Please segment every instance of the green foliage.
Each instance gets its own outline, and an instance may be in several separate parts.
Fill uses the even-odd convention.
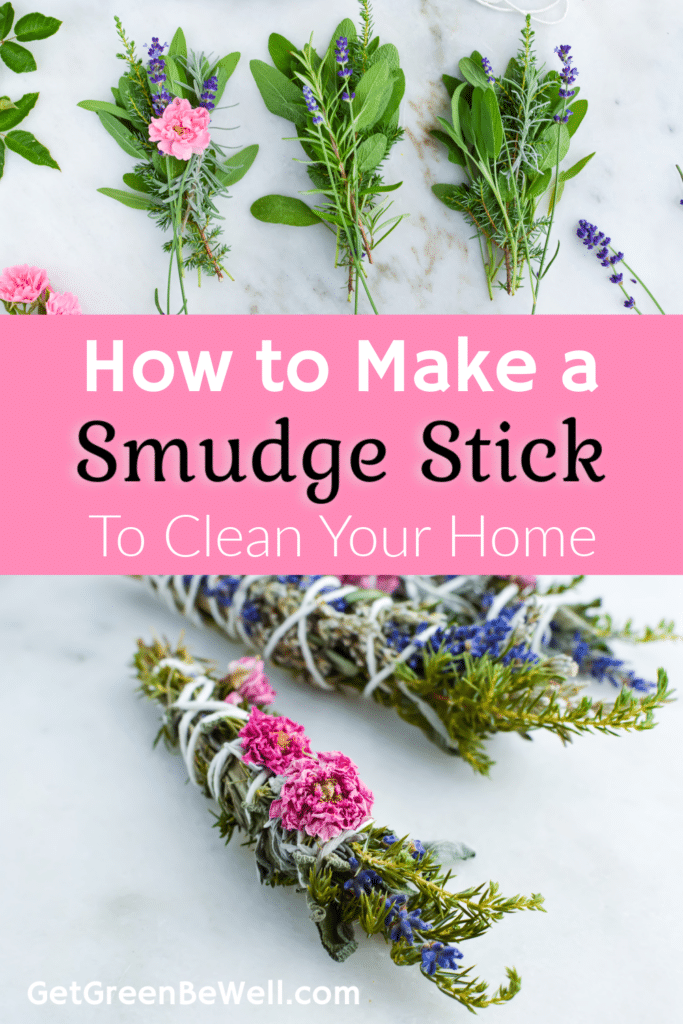
[[[252,204],[252,214],[262,221],[298,226],[322,224],[335,235],[335,265],[347,268],[347,291],[349,302],[354,296],[354,312],[358,312],[358,290],[362,285],[374,312],[378,313],[367,284],[367,267],[372,264],[374,250],[402,220],[401,216],[386,217],[392,203],[384,203],[382,193],[400,186],[384,186],[380,166],[403,133],[398,124],[398,109],[406,87],[397,49],[391,44],[379,45],[379,38],[373,36],[371,7],[367,0],[360,0],[361,20],[358,32],[351,21],[345,18],[337,27],[322,57],[314,50],[311,41],[299,49],[281,34],[271,34],[268,46],[273,65],[254,59],[249,66],[268,111],[293,123],[305,155],[304,161],[312,186],[301,194],[316,197],[313,209],[299,199],[269,195]],[[345,36],[349,46],[348,77],[340,77],[341,64],[336,61],[336,42]],[[302,89],[310,89],[314,108],[308,111]]]
[[[13,39],[7,39],[14,23],[15,12],[11,3],[7,2],[0,6],[0,59],[11,71],[21,74],[37,71],[37,64],[31,51],[19,43],[44,39],[56,33],[62,23],[57,19],[37,13],[31,13],[20,18],[14,27],[15,35]],[[3,173],[6,148],[34,164],[59,170],[59,166],[47,149],[31,133],[24,131],[11,131],[26,118],[38,100],[39,93],[27,93],[14,103],[9,97],[0,97],[0,179]]]
[[[222,279],[228,272],[224,263],[230,248],[221,242],[221,216],[215,200],[228,197],[228,187],[239,181],[249,170],[258,152],[258,146],[249,146],[229,156],[213,137],[215,126],[211,125],[212,141],[207,149],[185,161],[162,154],[149,137],[149,127],[154,115],[154,95],[165,87],[170,94],[186,99],[195,107],[200,105],[204,81],[213,76],[217,77],[216,105],[241,56],[236,51],[216,60],[188,50],[184,32],[178,28],[164,57],[166,81],[161,84],[152,82],[145,64],[137,55],[135,42],[128,37],[119,18],[114,19],[122,49],[116,56],[126,64],[126,70],[112,90],[114,103],[98,100],[84,100],[77,105],[96,113],[105,129],[125,152],[136,160],[133,172],[122,176],[134,193],[108,187],[97,189],[103,194],[131,208],[146,211],[164,232],[172,231],[172,239],[163,243],[163,250],[170,255],[165,310],[161,306],[156,290],[155,299],[159,312],[169,314],[171,310],[171,282],[175,264],[182,298],[181,312],[188,313],[184,281],[186,270],[197,270],[199,284],[202,273]]]
[[[356,923],[367,935],[381,934],[391,946],[390,955],[397,966],[419,966],[423,976],[470,1011],[509,1000],[518,992],[521,982],[514,968],[507,969],[508,982],[489,994],[487,983],[472,975],[472,966],[455,971],[437,964],[431,976],[424,968],[422,955],[434,942],[448,946],[481,936],[505,916],[525,910],[543,911],[542,895],[503,897],[493,881],[453,892],[451,872],[443,868],[432,845],[427,844],[425,853],[406,836],[390,841],[391,828],[368,825],[327,854],[322,839],[286,831],[269,813],[275,792],[267,782],[251,793],[251,782],[260,768],[247,766],[233,754],[225,763],[219,786],[219,809],[213,825],[228,843],[237,830],[244,836],[243,845],[253,849],[262,883],[274,886],[296,885],[306,896],[309,912],[327,952],[341,962],[357,948],[353,927]],[[163,708],[162,727],[157,737],[172,749],[178,746],[178,729],[183,712],[173,706],[187,683],[197,675],[183,674],[182,663],[193,661],[183,645],[174,650],[165,642],[139,643],[134,659],[141,693]],[[193,718],[194,763],[197,780],[210,796],[206,781],[208,765],[225,743],[234,741],[243,722],[229,718],[216,719],[206,710]],[[410,914],[415,911],[421,923],[413,925],[413,944],[392,934],[392,913],[386,902],[395,899]],[[224,698],[223,684],[205,662],[205,674],[214,681],[213,700]],[[372,884],[363,886],[360,872],[371,872]],[[170,656],[177,664],[161,667],[160,663]],[[471,856],[473,852],[460,849],[455,857]]]
[[[465,81],[444,75],[444,83],[451,99],[452,123],[437,117],[441,128],[431,134],[447,147],[449,161],[463,167],[467,180],[461,185],[434,185],[431,190],[449,208],[462,214],[477,234],[490,298],[496,286],[513,296],[522,285],[525,270],[528,274],[534,313],[539,285],[550,265],[546,258],[554,208],[561,197],[565,182],[576,176],[595,154],[587,155],[563,172],[558,168],[569,152],[571,139],[586,114],[588,102],[571,98],[572,113],[566,124],[553,120],[566,114],[568,101],[559,97],[558,74],[539,65],[533,47],[534,34],[527,15],[519,54],[509,62],[506,74],[489,83],[478,51],[460,61],[459,70]],[[545,196],[546,213],[539,210]]]

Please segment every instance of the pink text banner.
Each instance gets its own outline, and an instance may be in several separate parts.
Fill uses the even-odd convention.
[[[683,546],[680,518],[682,334],[680,317],[421,316],[343,317],[4,317],[2,321],[3,487],[0,569],[3,573],[359,573],[682,573]]]

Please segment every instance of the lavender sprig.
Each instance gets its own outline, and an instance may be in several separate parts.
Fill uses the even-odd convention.
[[[590,251],[596,249],[595,256],[604,268],[614,268],[617,264],[622,263],[624,267],[643,288],[652,300],[661,314],[665,312],[647,287],[629,265],[624,262],[624,253],[615,249],[611,245],[611,238],[598,230],[597,226],[581,219],[576,233],[586,248]],[[643,312],[637,307],[635,298],[629,294],[623,283],[623,273],[618,273],[614,271],[609,279],[611,283],[619,286],[626,297],[623,304],[625,308],[634,310],[641,316]]]

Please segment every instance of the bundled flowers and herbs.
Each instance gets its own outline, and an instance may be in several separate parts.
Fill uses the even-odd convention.
[[[527,15],[518,55],[511,59],[504,74],[496,74],[489,59],[476,51],[458,63],[464,81],[445,74],[442,78],[451,99],[452,123],[439,117],[440,128],[431,133],[447,147],[449,160],[463,168],[467,179],[463,185],[437,184],[431,189],[446,206],[463,214],[476,232],[491,299],[496,286],[514,296],[527,272],[531,294],[532,314],[536,312],[540,283],[559,252],[559,243],[550,261],[547,256],[555,209],[567,181],[576,176],[595,154],[588,154],[565,170],[559,168],[569,151],[571,140],[587,112],[588,102],[576,99],[579,90],[574,84],[578,74],[567,44],[555,48],[563,68],[549,71],[539,64],[533,48],[534,33]],[[548,213],[538,210],[543,200]]]
[[[600,613],[600,601],[572,602],[571,589],[581,578],[539,594],[533,577],[454,576],[350,577],[295,576],[141,576],[171,607],[180,609],[197,623],[209,622],[279,665],[294,670],[325,691],[346,686],[390,708],[448,752],[463,757],[475,771],[486,774],[493,763],[484,750],[487,738],[497,732],[517,732],[526,739],[537,728],[555,733],[564,743],[587,731],[616,734],[621,730],[646,730],[654,727],[654,712],[670,700],[666,674],[660,669],[656,685],[640,678],[615,655],[608,641],[614,637],[644,641],[673,637],[673,623],[664,622],[637,635],[629,622],[623,630],[614,630],[610,617]],[[590,681],[608,681],[619,691],[614,701],[597,701],[582,692]]]
[[[374,313],[378,312],[366,281],[375,248],[397,227],[403,216],[386,216],[391,205],[382,198],[401,184],[385,185],[380,167],[403,132],[398,123],[399,107],[405,88],[405,77],[399,65],[399,53],[393,44],[380,45],[379,37],[373,35],[372,12],[369,0],[359,0],[361,20],[357,31],[352,21],[346,18],[338,26],[324,54],[320,57],[310,41],[300,49],[279,34],[270,35],[268,47],[274,66],[255,59],[249,64],[267,109],[293,123],[299,140],[306,158],[304,162],[313,187],[301,193],[318,198],[313,207],[298,198],[276,195],[264,196],[252,205],[251,212],[258,220],[301,227],[323,223],[336,237],[335,266],[348,268],[346,287],[349,301],[354,297],[354,312],[358,312],[359,286],[363,288]]]
[[[458,968],[463,955],[455,944],[484,933],[505,914],[525,909],[542,910],[542,896],[504,898],[494,882],[453,893],[447,886],[451,876],[439,862],[445,852],[451,861],[474,856],[463,844],[425,843],[396,835],[390,828],[378,827],[370,816],[374,797],[360,779],[355,764],[341,752],[314,752],[301,724],[263,710],[275,697],[258,658],[247,658],[230,664],[225,677],[211,671],[207,663],[193,660],[185,648],[139,641],[135,661],[141,692],[163,706],[163,722],[158,738],[182,751],[191,781],[219,805],[216,826],[228,842],[237,828],[254,852],[260,881],[272,886],[296,885],[306,896],[309,914],[330,957],[343,962],[357,947],[353,926],[357,922],[366,933],[383,935],[396,965],[418,965],[423,976],[471,1011],[511,999],[521,987],[516,970],[508,969],[508,983],[489,995],[486,983],[472,976],[470,967]]]
[[[59,293],[54,290],[49,282],[47,270],[27,265],[20,265],[4,269],[0,275],[0,300],[10,315],[57,315],[82,314],[77,297],[69,292]]]
[[[129,207],[146,211],[164,232],[171,230],[174,236],[163,247],[170,255],[164,311],[156,289],[155,302],[159,313],[171,314],[171,281],[176,267],[182,303],[179,313],[188,313],[184,282],[186,270],[197,269],[199,284],[202,271],[221,280],[227,272],[224,264],[229,248],[220,242],[222,218],[215,201],[228,196],[228,187],[244,177],[256,157],[258,146],[252,145],[229,157],[212,136],[211,117],[241,56],[236,51],[216,61],[202,53],[188,52],[183,30],[178,28],[169,46],[153,36],[146,63],[137,56],[134,42],[128,39],[117,17],[117,30],[124,52],[116,55],[128,65],[113,91],[114,103],[85,99],[78,105],[97,114],[102,124],[123,150],[137,160],[132,172],[122,175],[129,191],[105,187],[97,190]]]
[[[62,24],[60,20],[35,12],[27,14],[14,23],[15,12],[11,2],[0,5],[0,60],[12,71],[19,74],[37,71],[37,65],[33,55],[22,43],[45,39],[56,33]],[[3,175],[6,151],[8,149],[34,164],[60,170],[59,166],[46,147],[39,142],[32,133],[16,128],[27,117],[39,98],[39,93],[29,93],[14,101],[8,96],[0,96],[0,179]],[[10,34],[14,25],[14,35]]]

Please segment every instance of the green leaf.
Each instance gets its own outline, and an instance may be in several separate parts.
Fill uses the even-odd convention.
[[[5,2],[0,8],[0,39],[4,39],[8,34],[12,26],[14,18],[14,10],[10,2]]]
[[[15,105],[13,101],[7,96],[2,96],[0,99],[0,111],[4,111],[8,110],[15,109]]]
[[[34,58],[30,51],[16,43],[11,41],[0,43],[0,57],[8,68],[16,73],[22,73],[31,72],[37,70],[37,66]]]
[[[7,147],[33,164],[50,167],[59,170],[59,166],[48,151],[31,133],[21,130],[16,130],[8,133],[5,137]]]
[[[30,93],[21,97],[11,109],[0,110],[0,131],[5,131],[14,127],[22,121],[34,107],[39,95],[38,93]]]
[[[383,112],[381,118],[381,124],[389,126],[398,126],[398,112],[401,101],[405,92],[405,75],[401,68],[392,72],[393,83],[391,95]]]
[[[267,109],[272,113],[302,126],[307,125],[307,115],[301,89],[292,82],[278,69],[259,60],[252,60],[249,65],[253,75]]]
[[[456,190],[458,186],[451,184],[434,184],[431,189],[434,195],[450,209],[453,209],[453,201],[456,197]]]
[[[25,42],[44,39],[56,33],[62,24],[60,20],[37,13],[29,13],[21,18],[15,25],[15,32],[16,36],[20,41]]]
[[[376,50],[370,62],[371,66],[380,61],[386,61],[391,71],[398,70],[400,66],[400,58],[398,50],[393,44],[384,44]]]
[[[526,192],[526,198],[535,198],[543,194],[549,185],[552,173],[551,169],[547,169],[544,173],[537,175],[529,185]]]
[[[269,36],[268,43],[268,50],[274,65],[281,72],[289,78],[298,63],[294,61],[293,54],[298,52],[297,47],[285,37],[277,33],[273,33]]]
[[[480,60],[478,65],[471,57],[466,57],[461,59],[458,66],[463,78],[473,86],[477,86],[483,89],[492,89],[492,85],[488,80]]]
[[[372,66],[368,70],[361,78],[356,86],[353,104],[354,121],[356,129],[371,127],[379,118],[387,105],[393,90],[393,84],[388,65],[383,61]]]
[[[572,113],[568,121],[566,126],[570,136],[573,136],[584,118],[588,108],[588,102],[585,100],[579,100],[571,103],[571,107]]]
[[[116,105],[122,106],[119,88],[111,87],[111,91],[115,101]]]
[[[568,169],[561,171],[561,180],[566,181],[578,175],[584,167],[585,167],[595,154],[596,153],[592,153],[578,161]]]
[[[467,166],[463,151],[450,135],[437,129],[430,130],[430,135],[445,145],[448,151],[448,158],[450,162],[463,167]]]
[[[187,83],[187,77],[183,65],[187,58],[187,45],[183,30],[179,27],[176,31],[169,47],[167,58],[173,59],[177,56],[181,58],[181,61],[177,63],[178,73],[182,82]]]
[[[116,189],[104,187],[97,189],[98,192],[110,197],[127,206],[134,209],[148,210],[154,208],[155,204],[150,200],[142,196]]]
[[[450,98],[452,98],[456,88],[459,86],[468,83],[463,83],[460,79],[444,74],[442,76],[442,80]]]
[[[296,198],[278,195],[268,195],[257,200],[251,207],[251,213],[257,219],[264,222],[285,224],[293,226],[309,226],[320,223],[321,219],[316,212],[301,200]]]
[[[220,166],[217,166],[214,172],[219,181],[226,187],[231,185],[242,179],[246,174],[255,160],[259,148],[258,145],[252,145],[247,147],[223,162]]]
[[[105,101],[89,100],[79,101],[77,105],[86,110],[96,112],[104,112],[120,119],[129,120],[129,115],[126,110]]]
[[[126,119],[139,129],[147,133],[148,121],[138,115],[136,111],[136,105],[152,116],[146,103],[146,98],[139,86],[124,75],[119,79],[119,99]]]
[[[0,177],[1,179],[4,171],[5,155],[5,145],[4,141],[0,138]]]
[[[461,107],[460,102],[462,96],[463,103],[469,112],[469,107],[463,97],[463,92],[467,87],[467,83],[463,83],[458,86],[453,94],[451,101],[452,128],[455,141],[460,145],[463,150],[465,146],[462,136],[462,130],[460,120],[460,111]],[[443,119],[437,118],[441,121]]]
[[[356,163],[358,171],[362,173],[373,170],[381,161],[384,157],[387,147],[387,137],[381,133],[376,133],[363,141],[358,148],[356,155]]]
[[[503,126],[496,95],[494,90],[490,88],[483,92],[481,110],[482,126],[489,155],[495,159],[498,157],[503,143]]]
[[[558,159],[558,136],[559,138],[559,162],[565,157],[570,147],[570,136],[566,125],[556,122],[544,129],[539,138],[539,144],[544,149],[544,154],[539,164],[539,170],[545,170],[554,166]]]
[[[148,158],[146,151],[140,144],[129,130],[123,125],[119,119],[106,112],[98,111],[98,116],[103,126],[115,140],[124,151],[130,155],[139,159],[147,160]]]
[[[223,94],[229,79],[236,68],[241,56],[240,52],[234,52],[227,55],[220,60],[215,67],[214,72],[218,80],[214,104],[217,106]]]
[[[122,176],[124,183],[133,189],[139,192],[146,193],[150,193],[150,187],[144,178],[140,175],[133,173],[127,173]]]
[[[402,186],[403,182],[402,181],[392,185],[384,185],[374,184],[370,187],[359,192],[359,196],[371,195],[375,195],[375,194],[391,192],[396,190]]]

